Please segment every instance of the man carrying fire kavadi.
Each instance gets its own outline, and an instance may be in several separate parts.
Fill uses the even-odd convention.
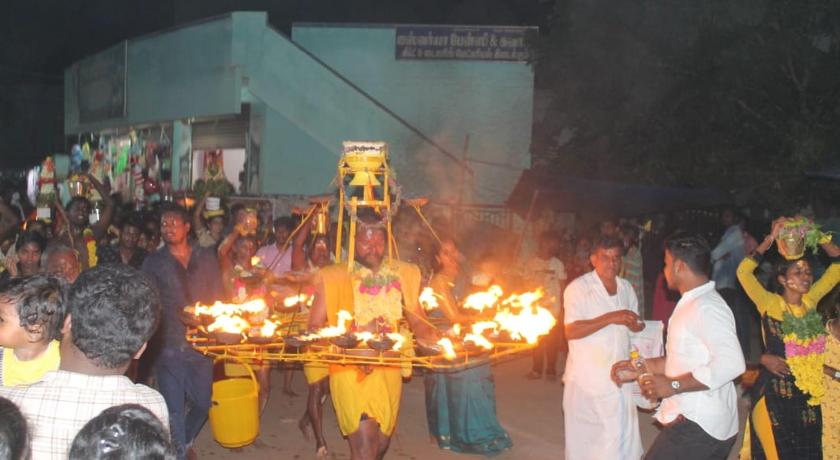
[[[321,328],[325,323],[336,327],[340,309],[352,313],[358,331],[383,332],[396,332],[401,319],[405,318],[419,340],[425,344],[435,344],[437,331],[424,320],[424,314],[418,302],[421,280],[418,266],[384,257],[389,238],[386,223],[372,208],[358,210],[355,243],[356,262],[345,262],[321,268],[317,276],[315,301],[310,312],[309,329]],[[331,364],[329,369],[330,391],[341,432],[349,442],[352,460],[376,460],[384,458],[397,422],[402,388],[401,367],[390,365],[363,366]]]

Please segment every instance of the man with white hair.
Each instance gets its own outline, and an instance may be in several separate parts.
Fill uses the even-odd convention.
[[[78,254],[74,248],[61,244],[55,244],[48,247],[42,256],[42,260],[41,264],[46,272],[63,279],[72,284],[81,272],[81,263]]]

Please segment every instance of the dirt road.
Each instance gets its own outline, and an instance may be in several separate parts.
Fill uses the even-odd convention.
[[[530,381],[523,378],[529,369],[530,357],[523,358],[494,366],[499,419],[514,441],[514,447],[494,458],[501,460],[547,460],[562,459],[564,449],[562,403],[562,382]],[[261,422],[261,433],[256,443],[241,449],[231,450],[220,447],[213,439],[209,424],[205,426],[196,444],[199,457],[203,459],[314,459],[314,443],[305,441],[297,427],[297,422],[304,409],[306,389],[302,373],[295,373],[294,388],[301,395],[292,399],[279,391],[283,376],[275,371],[273,376],[274,390]],[[400,418],[387,458],[415,460],[479,458],[440,450],[437,445],[430,442],[426,424],[423,378],[415,378],[404,385]],[[325,409],[325,429],[332,459],[349,459],[349,448],[339,434],[331,404],[327,402]],[[648,447],[657,434],[650,415],[639,412],[644,447]],[[742,420],[746,401],[741,398]],[[729,458],[736,458],[734,451]]]

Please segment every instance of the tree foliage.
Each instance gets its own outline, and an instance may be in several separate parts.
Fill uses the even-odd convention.
[[[534,165],[585,176],[668,185],[713,186],[732,191],[743,201],[792,207],[802,196],[806,172],[839,160],[837,130],[840,112],[840,2],[825,0],[743,0],[695,2],[684,0],[668,2],[588,0],[562,0],[556,3],[550,30],[537,42],[537,83],[540,93],[552,97],[547,116],[534,128]]]

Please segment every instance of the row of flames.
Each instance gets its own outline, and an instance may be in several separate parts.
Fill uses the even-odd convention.
[[[205,316],[214,320],[205,328],[209,333],[217,332],[272,338],[280,325],[278,321],[270,318],[269,308],[263,299],[258,298],[241,303],[225,303],[218,301],[211,305],[205,305],[197,304],[184,310],[196,317]],[[296,305],[304,305],[311,306],[314,297],[304,294],[286,297],[283,302],[286,308]]]
[[[542,289],[504,297],[503,289],[494,285],[486,291],[473,293],[465,299],[463,307],[480,312],[494,310],[494,318],[478,321],[467,325],[455,324],[437,343],[445,358],[454,359],[456,355],[454,340],[486,350],[491,350],[496,346],[487,336],[505,332],[514,340],[535,344],[539,337],[549,333],[556,323],[554,316],[546,309],[536,304],[544,297]],[[269,318],[269,309],[263,299],[255,299],[241,304],[231,304],[218,302],[208,306],[198,304],[187,309],[197,317],[204,315],[214,319],[206,328],[211,333],[217,331],[247,336],[274,337],[279,325],[276,321]],[[354,334],[357,341],[364,342],[386,338],[394,343],[390,350],[400,351],[406,340],[403,335],[395,332],[379,334],[365,331],[352,333],[347,327],[353,322],[353,316],[346,309],[338,312],[336,325],[322,328],[317,331],[297,337],[302,343]],[[442,297],[427,286],[420,295],[418,300],[427,312],[439,308],[438,299]],[[284,306],[311,305],[313,297],[305,294],[284,298]]]
[[[470,343],[485,350],[492,350],[495,346],[484,333],[497,334],[502,331],[507,332],[511,339],[518,341],[525,341],[530,344],[536,343],[540,336],[547,335],[557,322],[554,316],[546,309],[536,304],[545,296],[541,289],[520,294],[514,294],[504,297],[504,291],[499,285],[493,285],[487,290],[471,294],[464,300],[463,307],[481,313],[487,310],[496,310],[493,319],[475,322],[466,326],[455,324],[448,333],[452,338],[460,338],[463,343]],[[439,308],[438,299],[442,297],[427,286],[418,299],[427,312]],[[444,337],[437,342],[448,359],[455,359],[455,347],[450,337]]]

